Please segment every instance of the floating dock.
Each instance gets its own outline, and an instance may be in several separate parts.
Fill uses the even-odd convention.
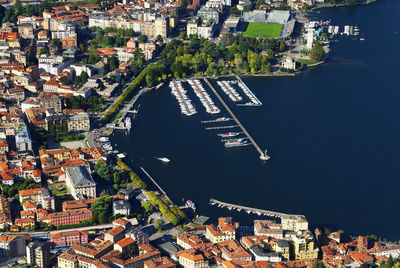
[[[244,206],[229,203],[221,201],[211,198],[210,200],[210,204],[213,205],[217,204],[221,207],[226,207],[231,209],[235,209],[239,211],[243,210],[246,212],[251,212],[256,214],[265,216],[283,218],[281,217],[289,218],[287,217],[293,218],[304,217],[306,216],[302,215],[289,214],[273,211],[255,208]]]
[[[259,153],[260,155],[260,159],[263,160],[269,160],[270,158],[269,156],[264,154],[264,153],[257,144],[254,140],[249,133],[240,122],[235,115],[230,109],[215,89],[211,84],[205,76],[204,78],[203,78],[206,83],[214,93],[225,108],[238,125],[242,130],[247,137]]]

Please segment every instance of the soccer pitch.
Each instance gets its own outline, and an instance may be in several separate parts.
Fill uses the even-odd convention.
[[[270,23],[254,22],[250,22],[248,25],[246,30],[243,35],[249,37],[263,37],[276,38],[280,37],[282,32],[283,26],[282,24]]]

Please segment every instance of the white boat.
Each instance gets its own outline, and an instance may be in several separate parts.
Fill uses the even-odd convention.
[[[161,158],[158,157],[154,157],[157,159],[161,161],[166,163],[170,162],[170,159],[169,159],[165,157],[159,157]]]

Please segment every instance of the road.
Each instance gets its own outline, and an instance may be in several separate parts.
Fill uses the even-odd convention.
[[[112,228],[112,224],[102,224],[104,225],[100,225],[83,227],[72,228],[60,230],[46,231],[21,232],[17,234],[19,234],[26,235],[24,234],[30,235],[33,237],[31,238],[36,238],[49,239],[51,234],[53,234],[63,232],[79,231],[98,230],[107,229]],[[13,232],[4,232],[3,234],[11,235],[15,235],[17,233]]]

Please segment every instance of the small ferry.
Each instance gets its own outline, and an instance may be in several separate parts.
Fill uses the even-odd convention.
[[[170,162],[170,159],[169,159],[165,157],[159,157],[161,158],[158,157],[154,157],[157,159],[161,161],[166,163]]]
[[[196,210],[196,207],[194,202],[190,200],[187,200],[186,203],[186,205],[194,210]]]
[[[131,123],[131,119],[129,116],[125,118],[125,126],[128,130],[131,129],[132,124]]]

